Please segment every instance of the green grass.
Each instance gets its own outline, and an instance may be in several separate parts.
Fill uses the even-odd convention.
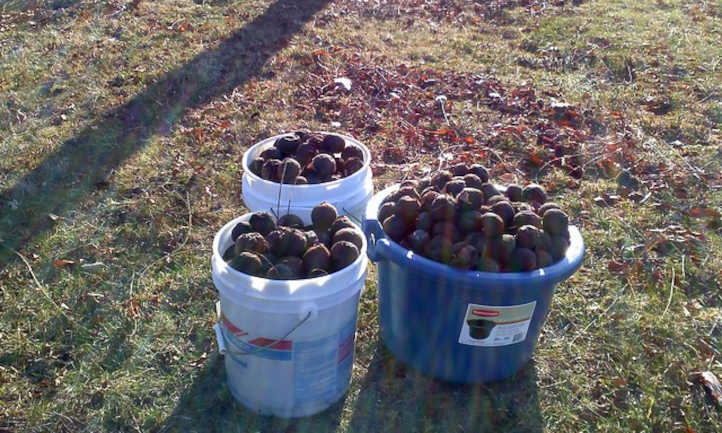
[[[414,13],[412,19],[381,9],[368,13],[356,2],[307,2],[305,9],[292,7],[296,2],[163,1],[141,2],[10,2],[0,7],[0,323],[0,431],[349,431],[610,431],[719,432],[722,416],[689,374],[707,369],[722,377],[721,224],[718,216],[693,216],[702,208],[722,212],[722,74],[722,8],[718,3],[677,0],[586,1],[577,6],[547,7],[538,16],[522,6],[506,8],[492,18],[454,20],[455,15]],[[353,378],[349,394],[331,409],[313,417],[292,421],[257,416],[236,405],[225,387],[224,367],[214,343],[215,299],[209,265],[211,237],[226,221],[245,211],[240,196],[240,159],[244,149],[261,137],[300,127],[331,129],[333,120],[371,146],[377,167],[377,188],[394,181],[400,168],[381,160],[384,148],[405,143],[398,132],[404,115],[388,107],[373,132],[299,91],[352,69],[355,54],[364,66],[394,71],[402,64],[451,78],[472,74],[497,78],[505,87],[526,86],[547,102],[550,94],[579,108],[598,131],[579,143],[585,174],[578,182],[558,169],[528,167],[528,153],[541,151],[533,136],[494,136],[494,124],[533,124],[544,116],[506,117],[480,103],[478,95],[449,101],[449,119],[458,130],[476,138],[486,151],[475,155],[497,175],[521,181],[537,177],[568,210],[588,242],[584,268],[558,289],[532,362],[511,380],[482,386],[455,386],[430,380],[398,363],[383,347],[378,332],[374,266],[361,302]],[[596,196],[617,193],[617,175],[622,168],[636,173],[648,198],[641,205],[625,199],[608,208],[595,205]],[[414,150],[414,170],[434,163],[438,149]],[[671,101],[671,111],[661,116],[648,111],[646,100]],[[344,101],[371,100],[364,87],[356,84]],[[420,124],[437,129],[444,124],[439,112]],[[420,93],[406,92],[408,104],[427,104]],[[313,59],[314,50],[325,50],[323,70]],[[57,259],[72,260],[74,265],[55,268]],[[476,16],[472,6],[462,6],[467,18]]]

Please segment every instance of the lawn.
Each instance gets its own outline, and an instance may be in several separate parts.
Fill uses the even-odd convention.
[[[492,0],[488,1],[228,0],[9,0],[0,6],[0,432],[326,432],[480,432],[712,432],[722,430],[722,412],[696,380],[695,372],[710,371],[722,379],[722,5],[719,1],[663,0]],[[246,211],[241,198],[242,151],[261,138],[301,127],[348,132],[372,148],[376,189],[459,160],[481,162],[501,181],[540,181],[586,237],[587,253],[582,270],[558,288],[532,362],[508,381],[476,386],[451,385],[428,379],[394,360],[379,338],[374,267],[362,296],[351,389],[340,402],[321,414],[296,421],[257,416],[236,404],[225,385],[223,359],[217,353],[214,332],[216,294],[209,274],[212,236],[228,220]],[[343,76],[352,82],[349,90],[333,81]]]

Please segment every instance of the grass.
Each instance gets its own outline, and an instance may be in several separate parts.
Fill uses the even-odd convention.
[[[0,7],[0,264],[0,431],[485,431],[718,431],[722,416],[689,374],[707,369],[722,377],[721,211],[722,207],[721,75],[722,9],[716,2],[595,0],[538,10],[518,5],[491,11],[460,2],[430,2],[440,10],[424,11],[404,0],[396,3],[400,9],[348,1],[330,2],[253,1],[240,3],[217,1],[96,2],[9,2]],[[436,164],[438,148],[407,138],[409,111],[424,112],[416,130],[441,128],[445,122],[435,103],[400,80],[380,92],[401,89],[404,104],[377,106],[374,81],[355,77],[351,95],[323,95],[329,102],[318,102],[319,89],[338,74],[395,72],[402,66],[443,78],[430,92],[446,92],[450,123],[480,143],[475,157],[505,179],[539,179],[570,212],[588,244],[583,270],[559,287],[532,362],[511,380],[483,386],[454,386],[427,379],[395,361],[379,340],[373,267],[361,304],[353,378],[349,394],[331,410],[295,422],[257,416],[237,406],[225,386],[224,369],[213,340],[214,300],[208,262],[212,237],[223,223],[245,211],[240,196],[240,160],[243,150],[259,138],[303,126],[350,131],[374,150],[377,188],[394,181],[400,168],[384,157],[393,146],[407,151],[407,176]],[[484,95],[457,97],[450,83],[463,81],[468,74],[497,79],[505,88],[530,87],[540,99],[566,101],[584,113],[590,135],[575,143],[585,170],[576,180],[559,168],[529,164],[529,153],[543,153],[532,133],[506,135],[498,128],[552,121],[543,114],[504,115],[482,103]],[[620,171],[633,173],[647,199],[641,204],[625,198],[610,207],[597,206],[594,198],[617,192]],[[369,104],[373,111],[342,110],[351,103]],[[649,111],[668,101],[666,115]],[[358,113],[373,114],[374,129]],[[53,266],[58,259],[75,262],[70,266]]]

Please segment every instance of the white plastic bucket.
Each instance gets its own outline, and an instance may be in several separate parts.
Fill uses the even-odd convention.
[[[373,195],[374,190],[370,162],[371,157],[368,148],[357,140],[349,136],[337,134],[345,139],[347,143],[353,144],[362,149],[364,157],[364,165],[360,170],[347,177],[334,181],[317,184],[299,185],[280,184],[263,179],[249,169],[249,164],[254,157],[267,147],[272,145],[278,138],[288,134],[281,134],[258,142],[245,152],[242,161],[243,172],[242,181],[242,198],[247,208],[252,212],[261,211],[268,211],[279,206],[282,213],[289,205],[300,218],[310,221],[310,213],[313,207],[324,201],[328,201],[336,207],[339,214],[353,216],[359,224],[363,217],[367,203]]]
[[[249,213],[226,224],[216,235],[213,242],[212,279],[220,295],[221,317],[215,328],[219,350],[224,355],[228,386],[237,401],[249,409],[261,414],[283,417],[298,417],[312,415],[325,409],[340,399],[348,389],[353,362],[356,322],[359,297],[364,286],[367,271],[366,244],[365,238],[359,257],[350,266],[326,276],[308,279],[284,281],[260,278],[241,273],[230,267],[222,258],[223,252],[232,244],[231,233],[235,225],[250,218]]]

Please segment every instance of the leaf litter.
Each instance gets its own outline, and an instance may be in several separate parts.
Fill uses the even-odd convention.
[[[493,150],[509,143],[517,144],[504,149],[509,154],[517,152],[523,168],[528,171],[540,170],[549,166],[558,166],[577,179],[584,173],[582,145],[595,135],[587,119],[594,113],[565,101],[561,92],[548,90],[541,91],[526,83],[508,85],[489,74],[446,71],[420,66],[409,66],[403,63],[392,64],[384,57],[367,57],[338,48],[312,51],[302,62],[309,68],[308,79],[298,85],[294,95],[294,107],[301,117],[310,116],[324,122],[339,122],[345,129],[365,138],[382,135],[389,137],[377,152],[386,164],[404,164],[415,160],[422,154],[437,155],[443,149],[462,159],[477,156],[501,159]],[[454,121],[456,115],[466,117],[469,111],[476,111],[481,118],[471,126]],[[615,144],[602,150],[609,155],[621,153],[623,144]]]
[[[568,6],[577,6],[583,2],[579,0],[495,0],[479,2],[471,2],[463,0],[406,0],[380,1],[347,0],[335,2],[326,14],[327,16],[356,14],[360,17],[387,20],[397,20],[410,25],[416,20],[425,20],[433,23],[446,22],[461,24],[478,24],[484,22],[502,22],[508,19],[505,14],[506,10],[514,8],[522,8],[532,16],[541,16],[548,10]]]

